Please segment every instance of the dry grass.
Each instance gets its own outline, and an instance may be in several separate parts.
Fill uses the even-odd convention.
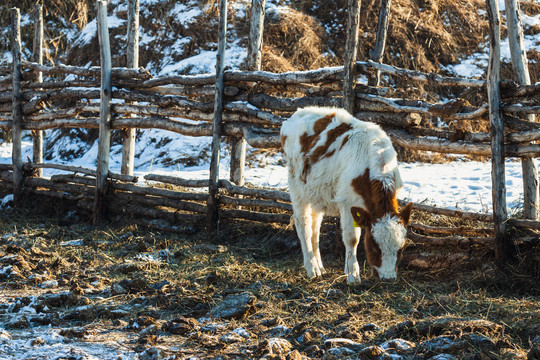
[[[322,279],[307,280],[301,266],[300,251],[294,232],[280,227],[256,225],[240,222],[225,223],[218,238],[200,231],[182,235],[147,230],[131,225],[92,227],[83,223],[57,226],[54,220],[27,214],[23,217],[4,214],[0,220],[0,236],[15,232],[26,238],[21,246],[32,243],[64,260],[68,267],[61,266],[50,273],[60,279],[68,278],[70,282],[84,288],[97,277],[108,286],[123,279],[140,279],[151,286],[165,280],[169,282],[168,290],[155,294],[141,294],[149,310],[140,312],[137,316],[148,314],[163,321],[178,316],[203,316],[193,309],[213,307],[225,294],[243,291],[253,292],[261,305],[255,318],[233,321],[231,328],[242,326],[255,333],[260,320],[276,319],[280,323],[290,327],[310,327],[314,332],[335,337],[344,337],[367,344],[379,342],[384,335],[382,331],[360,331],[365,324],[375,323],[383,330],[407,320],[416,322],[418,330],[424,321],[452,318],[471,318],[488,320],[505,326],[505,333],[489,334],[494,340],[509,343],[518,353],[525,354],[537,329],[535,321],[540,314],[540,295],[535,278],[516,267],[504,273],[497,270],[486,255],[485,249],[472,248],[465,251],[467,255],[444,269],[421,269],[402,265],[397,282],[380,282],[370,279],[371,272],[364,260],[361,264],[363,284],[348,286],[342,274],[343,255],[333,252],[333,234],[323,234],[324,261],[328,272]],[[168,262],[125,268],[125,261],[141,253],[151,253],[167,248],[172,256]],[[403,338],[413,341],[421,341],[437,335],[413,331],[400,334]],[[448,257],[454,249],[408,248],[409,255],[437,251]],[[136,302],[141,293],[116,297],[114,306]],[[61,241],[84,239],[83,247],[59,246]],[[0,251],[6,252],[6,244],[0,244]],[[192,339],[194,348],[200,346]],[[109,324],[106,318],[98,321]]]
[[[268,70],[281,71],[280,66],[284,65],[288,68],[292,68],[300,70],[312,69],[337,64],[337,59],[325,53],[328,49],[327,35],[323,27],[314,18],[296,10],[290,9],[286,11],[272,12],[265,20],[265,32],[263,56],[263,69]]]

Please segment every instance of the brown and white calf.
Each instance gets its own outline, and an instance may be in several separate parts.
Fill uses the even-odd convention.
[[[309,279],[325,273],[319,250],[319,233],[323,215],[340,216],[343,239],[346,250],[345,274],[349,283],[360,282],[360,271],[356,254],[360,236],[360,227],[365,229],[364,244],[367,258],[375,273],[380,279],[395,279],[399,253],[405,244],[406,230],[412,208],[411,202],[399,213],[396,192],[403,184],[398,170],[396,153],[389,138],[379,126],[358,120],[343,109],[308,107],[298,111],[281,126],[281,138],[285,159],[289,168],[288,179],[296,229],[301,242],[305,267]]]

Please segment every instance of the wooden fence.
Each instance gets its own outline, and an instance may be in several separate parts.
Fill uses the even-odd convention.
[[[417,243],[494,244],[501,262],[512,254],[512,240],[506,234],[507,223],[517,227],[540,229],[537,219],[508,219],[505,200],[504,161],[506,157],[526,158],[534,167],[534,158],[540,156],[540,127],[529,118],[522,119],[523,114],[540,114],[540,107],[534,103],[534,97],[540,94],[540,86],[499,81],[499,13],[496,0],[487,0],[491,31],[491,53],[488,79],[482,80],[449,77],[398,68],[380,63],[388,19],[379,20],[379,35],[373,61],[355,61],[360,0],[349,0],[350,13],[345,66],[299,72],[273,73],[260,71],[260,54],[265,0],[253,0],[248,67],[247,71],[224,71],[224,62],[227,22],[227,0],[220,0],[219,44],[215,75],[153,77],[138,65],[138,0],[130,0],[128,7],[128,62],[126,68],[112,68],[107,23],[107,2],[98,0],[98,29],[101,57],[101,67],[49,66],[42,64],[43,21],[40,4],[36,8],[36,26],[33,62],[21,59],[19,9],[11,9],[13,67],[0,69],[0,129],[11,130],[13,139],[13,163],[0,165],[0,186],[13,190],[15,206],[19,206],[23,193],[30,192],[73,201],[80,207],[92,211],[95,224],[111,214],[127,214],[140,223],[160,226],[156,219],[166,221],[173,227],[184,221],[206,221],[209,229],[217,229],[220,219],[243,219],[265,222],[289,223],[292,209],[288,193],[274,190],[244,187],[243,170],[246,143],[255,148],[280,149],[279,128],[283,120],[298,108],[309,105],[346,107],[359,119],[381,124],[395,144],[406,148],[443,153],[479,155],[492,157],[494,214],[478,214],[415,204],[416,209],[444,215],[492,223],[492,228],[449,228],[412,224],[408,237]],[[182,191],[139,185],[133,173],[134,130],[148,128],[163,129],[184,135],[213,137],[209,180],[190,180],[154,174],[145,175],[146,182],[172,184],[187,189]],[[99,129],[99,150],[96,170],[42,162],[42,130],[71,127]],[[412,82],[487,92],[489,102],[473,108],[462,97],[441,103],[385,97],[389,90],[378,86],[381,73]],[[422,117],[458,122],[469,120],[490,121],[490,133],[454,131],[420,127]],[[111,133],[112,129],[122,131],[124,143],[121,175],[110,172],[108,164]],[[231,181],[218,178],[220,141],[223,136],[233,138]],[[32,162],[23,162],[21,154],[22,130],[31,130],[34,138],[34,154]],[[40,175],[43,168],[61,169],[68,173],[45,179]],[[355,84],[358,74],[367,74],[372,85]],[[389,0],[381,2],[381,17],[388,16]],[[530,193],[525,200],[536,208],[539,200]],[[538,187],[538,171],[533,168],[531,181]],[[188,190],[208,187],[208,192]],[[177,119],[197,120],[188,122]]]

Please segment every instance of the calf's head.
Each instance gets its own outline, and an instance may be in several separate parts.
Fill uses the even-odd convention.
[[[361,208],[355,207],[351,207],[351,213],[356,223],[365,229],[364,245],[366,253],[367,260],[374,270],[375,274],[381,279],[395,279],[397,276],[397,267],[398,261],[405,244],[406,236],[406,226],[408,225],[412,208],[412,203],[410,203],[399,213],[388,213],[378,218],[373,218],[370,213]]]

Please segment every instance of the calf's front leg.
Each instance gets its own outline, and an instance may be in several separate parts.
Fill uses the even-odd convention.
[[[357,249],[360,237],[360,228],[353,226],[353,220],[348,209],[341,212],[341,217],[342,239],[346,249],[345,256],[345,263],[344,272],[347,278],[347,283],[359,283],[361,282],[359,265],[357,259]]]

